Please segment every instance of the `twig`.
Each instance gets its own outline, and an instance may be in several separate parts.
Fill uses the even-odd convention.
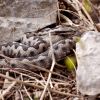
[[[50,92],[48,88],[47,91],[48,89],[48,95],[49,93],[50,100],[53,100]],[[41,75],[43,79],[43,81],[46,85],[46,82],[42,74]]]
[[[54,68],[55,62],[56,62],[55,59],[53,51],[53,49],[51,37],[51,32],[49,30],[50,43],[51,50],[50,48],[52,56],[52,63],[50,71],[52,72]],[[43,100],[44,96],[49,84],[52,73],[49,73],[49,74],[46,85],[42,94],[40,100]]]
[[[13,72],[19,74],[19,75],[22,74],[24,76],[28,77],[32,79],[36,79],[36,77],[31,76],[27,74],[20,72],[20,70],[24,71],[25,73],[25,71],[29,73],[35,74],[37,77],[41,78],[41,76],[35,73],[28,70],[27,70],[20,68],[14,68],[14,70],[9,68],[0,68],[0,70],[4,70],[8,71],[9,69],[9,72]],[[17,70],[18,70],[18,71],[17,72]]]
[[[58,19],[59,25],[61,23],[60,16],[59,6],[59,2],[57,2],[57,11]]]
[[[25,86],[24,85],[24,89],[26,93],[30,100],[33,100],[27,90]],[[23,82],[23,78],[21,74],[21,79]]]
[[[17,82],[15,81],[13,82],[12,83],[5,91],[3,91],[2,95],[5,96],[8,94],[8,93]],[[1,98],[0,97],[0,99],[1,99]]]
[[[21,69],[21,64],[23,67],[23,63],[24,64],[31,67],[38,68],[38,69],[46,72],[51,73],[55,75],[57,75],[61,77],[66,78],[66,77],[55,72],[53,72],[47,69],[43,68],[39,66],[28,63],[23,62],[19,61],[16,60],[20,66]],[[0,56],[4,57],[5,59],[9,61],[10,60],[12,60],[12,58],[10,58],[2,54],[0,54]]]
[[[21,100],[24,100],[22,93],[19,89],[18,91],[20,95]]]
[[[1,89],[0,92],[0,99],[3,100],[4,100],[4,98],[1,92]]]
[[[36,84],[29,83],[19,80],[13,78],[2,74],[0,72],[0,77],[9,79],[10,80],[15,81],[20,84],[24,84],[24,85],[37,88],[41,89],[45,89],[41,86],[35,85]],[[78,97],[78,95],[76,95],[68,93],[57,91],[52,89],[48,89],[52,92],[55,93],[66,96]]]
[[[78,3],[86,15],[90,22],[90,26],[91,24],[92,26],[95,30],[96,32],[97,30],[94,25],[94,23],[91,17],[86,10],[82,4],[77,0],[75,0],[77,3],[77,5]]]

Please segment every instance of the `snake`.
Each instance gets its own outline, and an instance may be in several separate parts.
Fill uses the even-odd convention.
[[[34,65],[41,66],[47,68],[51,66],[52,60],[52,56],[50,52],[51,49],[50,44],[49,38],[47,38],[47,35],[45,36],[31,35],[30,32],[27,32],[27,33],[23,35],[20,39],[20,42],[15,42],[17,41],[5,43],[1,45],[0,46],[0,52],[6,56],[12,58],[9,62],[11,66],[18,66],[19,62],[18,64],[19,61],[23,63],[30,63]],[[57,62],[58,61],[59,61],[63,59],[69,54],[70,54],[73,49],[74,47],[75,49],[75,43],[71,39],[67,39],[63,37],[62,39],[61,35],[59,39],[58,38],[57,36],[57,38],[58,40],[55,39],[53,40],[56,40],[52,42],[53,44],[52,48],[53,50],[54,56]],[[5,65],[5,63],[7,64],[5,59],[1,59],[0,61],[0,65]]]

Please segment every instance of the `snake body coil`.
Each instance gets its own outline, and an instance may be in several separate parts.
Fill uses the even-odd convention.
[[[40,66],[45,67],[45,68],[50,67],[52,61],[52,57],[50,52],[49,54],[50,49],[50,45],[48,41],[48,39],[37,36],[31,36],[27,37],[27,35],[24,35],[21,39],[21,43],[15,42],[11,43],[11,42],[1,45],[0,48],[1,52],[5,55],[9,57],[11,57],[13,58],[9,61],[10,65],[18,66],[18,63],[19,61],[23,63],[29,63]],[[74,47],[75,45],[73,41],[69,39],[67,39],[63,40],[65,39],[61,40],[53,44],[53,51],[56,61],[58,61],[62,59],[68,55]],[[6,64],[6,61],[5,62]]]

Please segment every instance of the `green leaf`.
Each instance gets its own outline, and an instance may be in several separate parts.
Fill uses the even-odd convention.
[[[92,9],[91,4],[89,0],[83,0],[83,5],[87,12],[90,13],[92,12]]]
[[[68,71],[72,71],[76,69],[75,64],[76,66],[76,58],[73,56],[67,56],[64,60],[64,62],[66,66]]]

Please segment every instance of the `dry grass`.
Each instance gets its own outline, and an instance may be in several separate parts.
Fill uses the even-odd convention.
[[[46,99],[53,100],[76,100],[76,99],[80,100],[84,100],[82,95],[77,92],[77,89],[75,77],[75,71],[74,73],[70,72],[69,73],[65,67],[65,66],[57,64],[58,63],[54,60],[56,59],[54,56],[52,46],[51,32],[50,30],[49,36],[50,40],[50,44],[52,57],[52,66],[50,67],[50,71],[49,69],[41,68],[41,66],[37,66],[30,64],[27,65],[38,69],[40,70],[36,72],[30,71],[26,69],[23,69],[19,66],[22,66],[21,62],[18,62],[21,64],[17,67],[19,68],[10,68],[10,66],[2,68],[0,68],[0,99],[3,100],[34,100],[48,100]],[[82,33],[89,30],[96,30],[94,23],[91,18],[82,5],[78,0],[59,0],[58,4],[57,2],[58,10],[57,8],[59,22],[61,25],[70,26],[77,29],[78,30]],[[63,15],[66,13],[70,14],[74,17],[71,18],[66,15]],[[8,61],[9,61],[9,58],[4,56]],[[53,14],[53,13],[54,12],[50,13]],[[63,19],[63,23],[62,21]]]

